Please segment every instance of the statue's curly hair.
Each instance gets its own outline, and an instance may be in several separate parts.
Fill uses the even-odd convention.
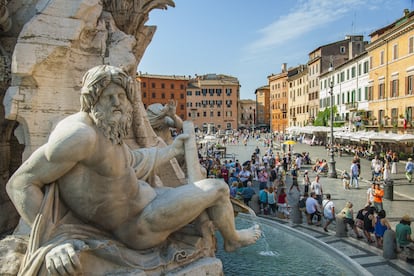
[[[103,90],[112,82],[119,85],[124,88],[128,99],[133,104],[135,97],[135,87],[133,83],[133,79],[124,71],[120,68],[114,66],[106,65],[100,65],[95,67],[94,67],[86,72],[83,78],[82,83],[80,102],[81,104],[81,111],[90,112],[92,107],[96,104]]]

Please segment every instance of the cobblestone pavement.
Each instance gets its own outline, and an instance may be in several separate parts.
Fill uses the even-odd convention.
[[[303,230],[303,232],[323,240],[328,244],[337,248],[355,260],[374,275],[414,275],[414,266],[398,259],[394,260],[387,260],[382,257],[382,251],[374,246],[362,240],[358,240],[352,237],[344,238],[339,238],[335,237],[335,225],[329,225],[329,233],[324,233],[321,227],[309,226],[305,223],[299,224],[292,224],[290,221],[271,218],[282,223],[289,224],[293,227]],[[366,203],[367,194],[366,192],[371,182],[370,160],[365,159],[361,159],[361,168],[360,189],[352,189],[348,191],[344,191],[341,178],[336,179],[325,177],[321,177],[324,194],[330,193],[333,201],[335,204],[337,212],[342,209],[347,201],[353,202],[355,212],[362,208]],[[414,219],[414,184],[409,184],[404,175],[405,162],[399,162],[398,167],[397,174],[391,176],[394,182],[393,189],[393,200],[388,199],[384,199],[383,206],[387,213],[387,217],[393,229],[399,222],[402,216],[407,214]],[[242,163],[250,158],[257,145],[261,149],[262,154],[266,149],[261,141],[250,140],[246,146],[241,145],[227,145],[227,157],[232,155]],[[323,158],[329,161],[330,158],[326,149],[322,146],[311,146],[299,143],[293,146],[293,152],[309,152],[312,161]],[[339,176],[341,171],[349,170],[353,156],[344,153],[342,157],[335,155],[336,167]],[[309,170],[310,174],[311,182],[316,176],[310,169],[310,164],[302,168],[298,178],[301,185],[301,178],[305,169]],[[299,194],[289,194],[288,200],[296,200]],[[286,181],[286,186],[290,186],[289,176]],[[275,151],[279,151],[276,143]]]

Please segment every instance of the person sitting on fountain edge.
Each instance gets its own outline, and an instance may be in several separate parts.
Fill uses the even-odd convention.
[[[162,243],[174,232],[193,221],[205,211],[224,238],[224,246],[226,251],[233,251],[240,247],[255,243],[262,233],[257,225],[248,229],[236,230],[232,205],[230,199],[228,186],[224,181],[216,179],[204,179],[174,188],[166,187],[153,188],[147,181],[148,177],[155,168],[177,156],[185,155],[184,141],[189,138],[188,134],[178,135],[171,145],[163,148],[150,148],[131,150],[123,141],[127,134],[132,122],[132,103],[135,98],[135,81],[119,68],[102,64],[89,70],[84,76],[81,91],[81,111],[62,120],[51,133],[47,143],[36,150],[21,166],[10,179],[7,185],[7,192],[22,218],[32,227],[43,205],[45,188],[53,182],[59,191],[59,197],[71,214],[83,222],[106,232],[133,250],[144,250],[156,247]],[[70,274],[82,271],[76,251],[82,248],[82,241],[71,240],[58,244],[44,256],[48,272],[54,275],[63,267]]]

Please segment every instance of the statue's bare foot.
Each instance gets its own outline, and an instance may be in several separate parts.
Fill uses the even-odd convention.
[[[230,241],[225,241],[224,245],[224,249],[228,252],[234,251],[241,247],[249,245],[254,243],[259,239],[261,235],[261,231],[259,227],[259,225],[255,224],[255,225],[247,229],[239,230],[237,230],[238,240]]]

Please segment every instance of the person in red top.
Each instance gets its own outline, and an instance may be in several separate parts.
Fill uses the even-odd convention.
[[[228,185],[229,183],[229,171],[226,166],[227,165],[222,165],[220,175],[221,173],[221,176]]]
[[[375,187],[373,192],[374,200],[374,206],[377,210],[377,212],[383,210],[383,201],[384,191],[381,187],[379,183],[375,183]]]
[[[281,190],[278,196],[277,202],[278,210],[281,214],[282,212],[286,218],[289,218],[289,211],[288,206],[287,195],[285,191],[285,188],[281,188]]]

